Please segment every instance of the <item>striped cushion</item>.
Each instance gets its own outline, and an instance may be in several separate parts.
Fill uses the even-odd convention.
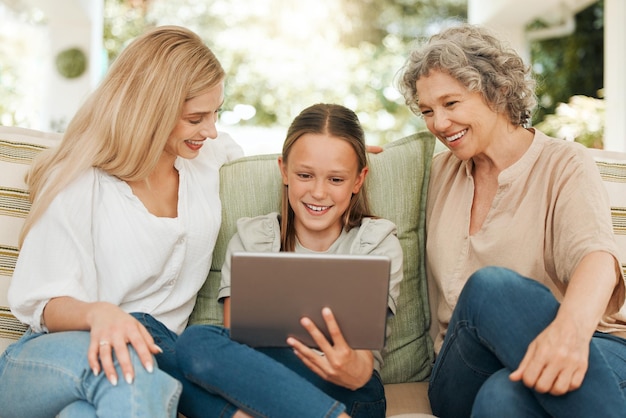
[[[4,350],[9,344],[19,338],[26,328],[11,313],[8,307],[7,292],[17,258],[18,252],[17,248],[19,233],[30,206],[24,180],[25,175],[33,158],[42,150],[58,143],[61,135],[46,133],[20,128],[0,126],[0,353]]]
[[[619,248],[620,260],[624,272],[626,275],[626,153],[614,152],[601,150],[589,149],[595,160],[610,198],[611,209],[614,233]]]

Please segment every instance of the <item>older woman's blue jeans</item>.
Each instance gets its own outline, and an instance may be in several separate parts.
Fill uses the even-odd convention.
[[[0,358],[0,415],[4,418],[34,418],[59,416],[64,417],[129,417],[134,418],[175,417],[181,384],[157,367],[150,373],[145,370],[134,350],[130,349],[131,358],[135,372],[135,378],[132,384],[128,384],[121,378],[116,386],[111,385],[102,371],[97,377],[93,374],[87,360],[87,352],[90,341],[90,333],[85,331],[46,333],[33,333],[29,329],[21,339],[7,348]],[[122,376],[119,364],[115,361],[118,376]]]
[[[548,288],[505,268],[487,267],[476,272],[465,285],[452,316],[442,348],[436,360],[429,386],[429,396],[433,413],[441,418],[484,417],[626,417],[626,340],[596,331],[590,344],[589,365],[582,387],[563,396],[538,393],[519,382],[511,382],[508,377],[520,363],[530,343],[554,318],[560,306]]]
[[[324,380],[311,371],[296,357],[291,348],[279,348],[255,349],[231,340],[229,336],[229,330],[219,326],[196,325],[188,328],[182,333],[177,342],[176,351],[179,365],[186,379],[194,382],[210,394],[227,401],[254,416],[269,417],[335,417],[344,411],[353,417],[384,417],[386,405],[383,386],[377,371],[365,386],[355,391],[340,387]]]

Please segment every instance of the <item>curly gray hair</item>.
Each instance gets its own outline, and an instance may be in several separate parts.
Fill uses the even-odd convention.
[[[495,112],[506,112],[512,124],[526,126],[530,124],[531,113],[537,103],[534,91],[535,83],[531,76],[530,66],[526,65],[516,51],[504,43],[486,29],[471,24],[464,24],[449,28],[431,37],[422,45],[411,53],[401,71],[399,88],[412,112],[420,116],[418,102],[419,98],[416,89],[416,82],[420,77],[428,75],[431,70],[443,71],[462,83],[471,91],[480,92]]]

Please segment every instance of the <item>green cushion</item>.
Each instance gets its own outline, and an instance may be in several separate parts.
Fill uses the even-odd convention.
[[[391,336],[387,341],[382,374],[384,383],[393,383],[424,380],[429,376],[433,357],[432,343],[428,331],[430,316],[424,258],[424,248],[425,200],[435,139],[430,133],[422,132],[386,144],[382,153],[369,155],[370,172],[368,176],[368,191],[373,212],[377,215],[391,220],[398,226],[398,236],[404,252],[404,274],[396,316],[390,320]],[[212,268],[207,281],[200,293],[190,323],[222,324],[222,309],[216,299],[221,267],[223,263],[228,242],[236,230],[236,222],[240,217],[260,215],[279,210],[281,193],[281,181],[277,163],[277,155],[262,155],[242,158],[221,168],[222,226],[214,252]]]

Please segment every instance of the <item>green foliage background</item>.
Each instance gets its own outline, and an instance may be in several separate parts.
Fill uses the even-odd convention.
[[[383,143],[424,128],[422,120],[409,112],[394,88],[397,75],[415,40],[433,34],[452,21],[466,21],[468,0],[178,0],[103,0],[105,9],[104,30],[104,47],[110,64],[129,41],[150,26],[169,24],[184,25],[196,31],[215,52],[228,73],[225,111],[243,104],[256,110],[253,118],[239,121],[240,126],[285,127],[300,110],[317,101],[342,103],[357,112],[371,143]],[[550,122],[540,126],[561,126],[570,123],[556,111],[560,104],[567,104],[573,96],[602,99],[603,59],[604,0],[599,0],[576,16],[576,32],[571,36],[531,43],[531,58],[538,82],[539,107],[533,116],[533,124],[538,125],[551,114]],[[21,53],[29,37],[4,39],[0,34],[0,123],[28,127],[36,108],[24,104],[32,100],[24,86]],[[19,19],[34,25],[41,24],[34,16],[20,14]],[[591,106],[585,105],[580,112],[586,116],[589,108],[602,109],[602,102]],[[307,5],[308,14],[295,19],[295,12]],[[580,100],[561,109],[581,109]],[[545,24],[536,20],[528,28],[539,28]],[[330,10],[327,14],[319,14],[319,10]],[[593,134],[601,137],[604,132],[598,131]]]
[[[596,98],[601,98],[603,85],[604,39],[604,0],[600,0],[576,15],[576,30],[572,35],[562,38],[549,39],[531,44],[531,57],[538,81],[536,93],[539,99],[539,105],[533,119],[537,123],[541,121],[549,114],[554,114],[559,103],[567,103],[572,96],[581,95]],[[535,22],[529,27],[537,28],[542,26],[541,22]]]
[[[216,0],[212,1],[182,0],[174,2],[163,0],[137,1],[105,0],[105,46],[110,60],[114,59],[126,42],[150,26],[169,24],[183,25],[197,32],[217,55],[228,74],[225,109],[231,109],[238,104],[252,105],[256,110],[255,117],[239,123],[256,126],[287,126],[296,114],[308,105],[321,101],[341,103],[356,111],[368,135],[368,142],[382,143],[397,139],[402,135],[423,128],[422,121],[407,110],[403,100],[393,89],[397,75],[414,39],[435,33],[440,26],[451,20],[466,20],[467,7],[466,0],[318,0],[314,2],[294,2],[289,0]],[[294,17],[305,3],[310,4],[309,15]],[[321,9],[329,10],[328,14],[317,15]]]

